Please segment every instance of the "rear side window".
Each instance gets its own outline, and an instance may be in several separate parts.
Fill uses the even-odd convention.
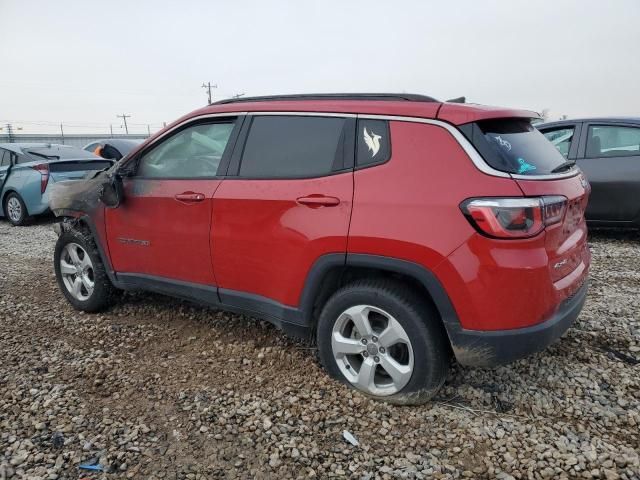
[[[336,117],[272,116],[255,116],[253,120],[244,146],[239,173],[241,177],[256,178],[299,178],[323,176],[343,167],[343,148],[345,136],[345,119]]]
[[[533,127],[528,119],[510,118],[506,119],[499,119],[485,120],[468,125],[461,129],[470,140],[488,164],[494,169],[513,174],[526,175],[544,175],[556,172],[552,171],[567,161],[562,155],[538,130]]]
[[[607,157],[630,156],[640,155],[640,128],[621,126],[590,126],[588,130],[587,141],[586,156],[590,158],[597,157]]]
[[[391,157],[391,142],[388,121],[382,120],[362,119],[358,121],[357,156],[356,162],[358,167],[362,167],[386,162]]]
[[[10,164],[10,153],[4,150],[0,149],[0,167],[8,167]]]
[[[565,128],[560,128],[542,132],[543,134],[556,148],[565,158],[567,157],[573,140],[574,132],[574,127],[569,127]]]

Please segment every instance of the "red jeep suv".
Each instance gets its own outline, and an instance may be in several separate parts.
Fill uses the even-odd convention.
[[[427,96],[403,94],[328,94],[246,98],[222,101],[189,114],[156,134],[110,169],[52,192],[51,209],[62,218],[55,253],[55,273],[62,293],[76,309],[92,312],[106,307],[116,290],[144,289],[263,318],[297,337],[315,338],[322,363],[330,375],[376,399],[403,404],[426,402],[444,382],[452,355],[461,365],[490,366],[509,362],[543,349],[570,328],[585,302],[590,256],[584,214],[590,186],[573,162],[568,162],[531,124],[534,112],[437,101]]]

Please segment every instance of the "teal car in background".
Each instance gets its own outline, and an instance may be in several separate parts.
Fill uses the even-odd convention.
[[[53,144],[19,143],[0,143],[0,217],[6,217],[9,222],[16,226],[25,225],[31,217],[49,211],[48,201],[49,191],[56,182],[81,179],[91,172],[105,169],[114,164],[112,160],[104,159],[82,149],[70,146]]]

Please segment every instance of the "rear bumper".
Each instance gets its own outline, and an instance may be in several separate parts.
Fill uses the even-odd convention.
[[[569,298],[562,302],[557,310],[550,318],[543,322],[529,327],[515,329],[491,331],[469,330],[461,328],[447,331],[458,363],[468,366],[483,367],[495,366],[508,363],[542,350],[561,337],[577,318],[584,304],[588,289],[588,280],[585,280],[583,285]]]

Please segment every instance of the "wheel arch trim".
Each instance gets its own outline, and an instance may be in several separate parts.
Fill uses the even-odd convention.
[[[120,283],[117,278],[111,264],[109,256],[105,252],[101,239],[99,235],[94,221],[91,216],[85,213],[66,210],[63,212],[59,212],[60,216],[62,219],[61,226],[62,230],[72,228],[77,224],[81,224],[85,226],[89,229],[91,236],[95,243],[102,262],[105,268],[107,276],[114,286],[119,287]]]
[[[299,306],[305,324],[312,326],[314,320],[312,316],[313,312],[314,300],[321,287],[326,274],[332,269],[341,267],[345,269],[352,267],[370,268],[404,275],[413,279],[420,283],[429,294],[439,314],[450,339],[452,334],[462,330],[459,318],[451,301],[443,286],[433,272],[421,265],[411,261],[385,256],[356,253],[329,254],[319,257],[308,272]]]

